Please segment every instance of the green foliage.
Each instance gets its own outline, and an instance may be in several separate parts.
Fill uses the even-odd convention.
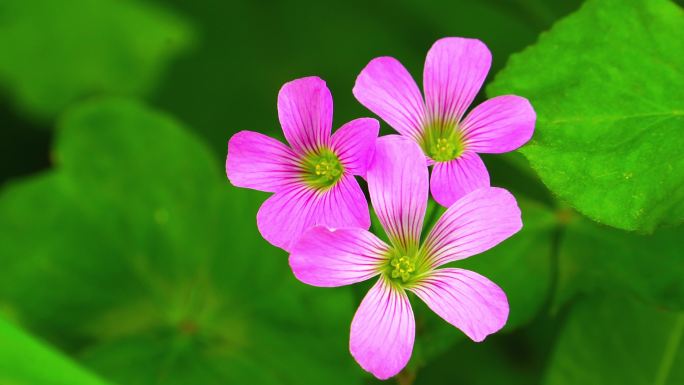
[[[373,115],[352,97],[351,89],[359,72],[373,57],[389,55],[401,60],[420,84],[425,54],[434,40],[446,36],[464,36],[482,39],[494,52],[494,68],[490,75],[503,66],[508,55],[533,42],[537,33],[547,28],[553,21],[576,7],[581,0],[520,0],[515,3],[498,0],[462,1],[432,1],[406,0],[391,2],[369,2],[365,0],[351,0],[334,2],[313,0],[244,1],[210,2],[204,1],[166,0],[177,9],[202,24],[198,28],[202,42],[190,57],[175,64],[170,73],[170,81],[163,83],[154,98],[155,103],[165,110],[171,111],[208,139],[209,145],[221,156],[225,155],[225,141],[231,134],[244,129],[281,135],[276,112],[276,93],[283,83],[302,76],[317,75],[325,79],[332,92],[336,127],[351,119]]]
[[[604,227],[577,217],[566,227],[559,255],[559,278],[557,303],[561,303],[577,293],[607,292],[630,293],[659,306],[677,310],[684,310],[684,254],[682,254],[682,242],[684,238],[684,227],[663,229],[651,235],[640,235]]]
[[[612,297],[589,299],[577,304],[573,309],[560,336],[551,359],[544,384],[549,385],[581,384],[668,385],[680,384],[684,382],[684,345],[681,340],[684,335],[684,313],[672,313],[620,297]]]
[[[258,201],[249,191],[229,187],[210,152],[193,136],[168,117],[131,102],[112,100],[89,103],[71,111],[61,122],[55,152],[56,170],[11,186],[0,197],[0,253],[3,257],[3,279],[0,283],[0,302],[30,329],[78,357],[100,374],[124,384],[252,383],[259,384],[357,383],[359,373],[347,351],[348,327],[353,311],[350,293],[344,289],[322,290],[300,284],[290,273],[285,254],[276,251],[259,238],[254,217]]]
[[[190,30],[185,22],[168,12],[152,5],[132,0],[3,0],[0,5],[0,84],[10,91],[16,105],[27,114],[42,119],[53,118],[74,100],[95,94],[140,95],[147,93],[155,84],[167,61],[186,48],[190,41]]]
[[[0,317],[0,384],[23,385],[106,385],[106,383],[80,367],[68,358],[51,348],[36,340],[5,320]],[[38,364],[41,370],[35,369]]]
[[[450,264],[480,273],[504,288],[511,307],[506,328],[476,345],[417,299],[411,298],[416,318],[416,341],[411,362],[394,380],[400,384],[617,384],[669,385],[684,383],[684,255],[682,249],[684,209],[683,104],[684,12],[666,0],[588,0],[580,10],[554,25],[555,19],[579,7],[580,0],[452,1],[426,2],[407,0],[386,4],[356,0],[337,3],[287,0],[266,3],[115,0],[0,0],[0,118],[3,122],[1,181],[51,163],[51,169],[5,184],[0,192],[0,313],[13,324],[0,318],[0,385],[105,385],[97,376],[118,385],[179,384],[341,384],[378,383],[355,364],[348,351],[349,323],[373,280],[349,288],[325,289],[306,286],[292,276],[285,253],[268,245],[258,234],[254,215],[266,195],[230,186],[221,168],[229,135],[245,128],[280,136],[275,100],[280,85],[299,76],[318,75],[326,79],[335,99],[335,125],[370,114],[349,92],[360,69],[372,58],[390,54],[403,62],[419,83],[426,51],[441,36],[464,36],[482,39],[494,53],[490,80],[512,54],[540,38],[536,44],[513,56],[488,90],[490,94],[516,93],[531,99],[539,118],[534,140],[517,153],[484,155],[493,185],[511,190],[523,211],[523,230],[487,253]],[[129,99],[100,99],[104,95],[139,98],[150,96],[154,104],[189,123],[207,143],[167,116]],[[426,228],[445,210],[430,201]],[[31,129],[37,124],[49,126],[60,116],[50,153],[51,131]],[[191,54],[167,69],[169,62],[192,44]],[[594,222],[575,213],[554,197],[567,202]],[[384,235],[373,212],[373,232]]]
[[[491,95],[514,93],[530,99],[538,114],[537,130],[532,141],[521,150],[545,183],[553,192],[596,221],[627,230],[653,231],[659,225],[675,224],[684,221],[684,159],[681,155],[684,139],[682,128],[684,124],[684,80],[681,70],[684,65],[684,40],[680,38],[684,27],[684,12],[677,6],[665,0],[589,0],[579,11],[558,23],[535,44],[513,57],[488,90]]]

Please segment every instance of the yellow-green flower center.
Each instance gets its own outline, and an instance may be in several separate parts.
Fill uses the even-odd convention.
[[[390,273],[391,277],[395,279],[400,278],[404,283],[408,281],[411,276],[411,274],[415,272],[415,261],[406,256],[399,257],[395,257],[390,260],[390,264],[393,268]]]
[[[417,244],[413,244],[406,249],[403,247],[393,247],[389,252],[383,270],[384,275],[394,286],[405,288],[410,287],[428,270],[428,265],[423,253],[417,246]]]
[[[344,172],[344,168],[336,154],[328,148],[322,148],[315,152],[310,153],[305,156],[302,161],[302,175],[305,182],[313,187],[320,189],[326,189],[331,187],[340,179]]]
[[[440,162],[448,161],[458,158],[462,153],[464,149],[464,145],[460,131],[456,123],[436,121],[426,126],[421,139],[420,144],[425,154],[435,161]]]

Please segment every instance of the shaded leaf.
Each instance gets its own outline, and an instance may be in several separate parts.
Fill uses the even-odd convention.
[[[602,226],[576,216],[567,226],[561,244],[559,256],[559,281],[557,291],[556,306],[560,305],[579,292],[587,293],[606,292],[630,293],[650,303],[675,310],[684,310],[684,255],[682,251],[682,241],[684,237],[684,227],[661,229],[650,235],[640,235]]]
[[[17,106],[27,114],[40,119],[51,119],[76,99],[96,94],[139,95],[147,93],[155,84],[167,61],[186,48],[191,40],[189,26],[181,19],[148,3],[129,0],[33,0],[4,0],[0,4],[0,85],[9,90]]]
[[[672,313],[621,297],[612,297],[590,299],[577,303],[572,310],[557,343],[548,368],[544,384],[550,385],[585,384],[662,385],[670,385],[681,384],[684,380],[684,346],[681,341],[684,334],[684,313]]]
[[[297,282],[290,272],[285,255],[266,244],[256,231],[255,212],[263,195],[229,186],[221,169],[205,146],[170,118],[131,102],[112,100],[86,104],[70,112],[61,122],[55,155],[57,168],[47,174],[11,186],[0,197],[0,257],[3,261],[4,277],[0,284],[0,300],[32,330],[80,358],[98,372],[121,384],[247,383],[286,384],[355,383],[362,371],[354,364],[347,347],[349,326],[353,312],[351,296],[347,289],[321,290]]]

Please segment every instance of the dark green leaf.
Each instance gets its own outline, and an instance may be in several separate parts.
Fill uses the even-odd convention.
[[[129,0],[2,0],[0,7],[0,84],[9,90],[19,108],[29,115],[39,118],[53,118],[74,100],[95,94],[143,95],[152,88],[168,60],[186,48],[190,40],[190,31],[185,22],[173,15],[148,3]]]
[[[546,376],[545,385],[605,384],[640,385],[674,385],[684,383],[684,345],[682,341],[684,334],[684,313],[672,313],[620,297],[608,297],[582,301],[574,306],[557,343]]]
[[[563,303],[578,292],[590,293],[597,292],[629,292],[648,302],[676,310],[684,310],[684,254],[682,254],[682,242],[684,238],[684,227],[661,229],[651,235],[639,235],[602,226],[575,216],[566,228],[560,249],[559,260],[559,279],[557,304]]]
[[[61,122],[55,155],[57,169],[42,176],[11,186],[0,198],[0,257],[3,261],[3,278],[0,282],[0,301],[31,329],[79,357],[98,372],[122,384],[247,384],[354,384],[362,372],[348,355],[348,333],[353,310],[350,292],[345,289],[322,290],[301,284],[291,274],[284,254],[267,245],[258,235],[254,217],[262,195],[229,186],[220,167],[206,148],[170,118],[133,103],[113,100],[86,104],[70,112]]]

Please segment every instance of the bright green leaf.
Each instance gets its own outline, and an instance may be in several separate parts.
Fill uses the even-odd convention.
[[[627,230],[651,231],[659,225],[675,224],[684,221],[684,157],[680,156],[684,143],[684,41],[681,37],[684,26],[684,11],[667,0],[588,0],[580,10],[559,22],[534,45],[514,56],[488,89],[490,95],[513,93],[528,97],[538,113],[537,127],[533,140],[521,150],[550,189],[584,214],[599,222]]]
[[[52,118],[76,99],[104,93],[120,95],[139,95],[147,93],[155,84],[168,60],[186,48],[190,41],[190,31],[186,23],[172,14],[148,3],[130,0],[2,0],[0,7],[0,84],[9,90],[19,108],[29,115],[39,118]]]
[[[609,297],[582,301],[574,306],[557,343],[548,368],[544,385],[605,384],[638,385],[674,385],[684,383],[684,313],[672,313],[620,297]]]
[[[38,341],[10,323],[0,317],[0,384],[9,385],[107,385],[103,381],[79,366],[67,357]]]
[[[349,324],[353,315],[352,297],[347,289],[319,289],[303,285],[293,277],[284,254],[260,239],[254,217],[263,195],[232,187],[209,150],[170,118],[133,103],[113,100],[85,104],[67,114],[61,122],[55,152],[56,170],[9,187],[0,198],[0,257],[3,261],[3,278],[0,282],[0,302],[33,331],[74,354],[99,373],[120,384],[289,384],[355,384],[363,371],[355,365],[348,351]]]

